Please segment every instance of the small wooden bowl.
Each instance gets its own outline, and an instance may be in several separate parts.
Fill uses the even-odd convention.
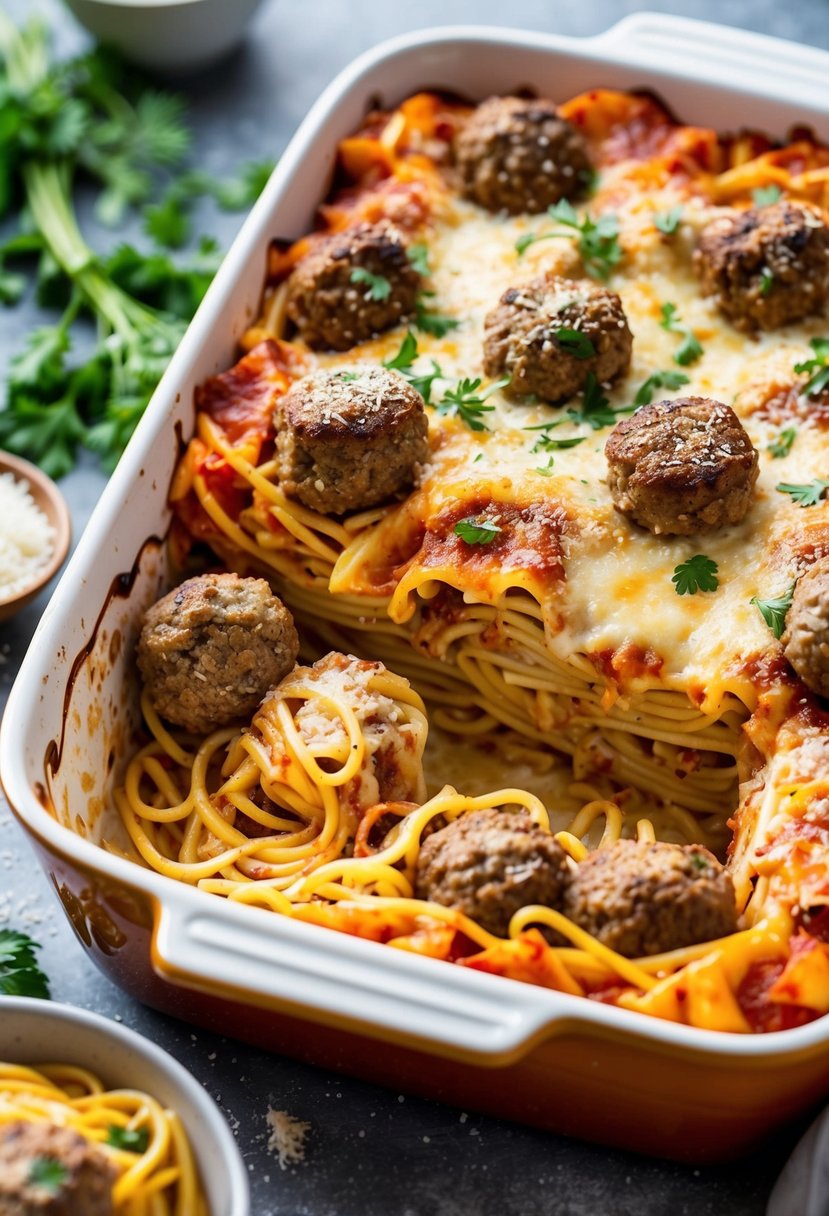
[[[32,499],[47,518],[54,531],[54,548],[48,563],[36,573],[28,586],[12,594],[0,597],[0,622],[9,619],[34,599],[59,570],[67,554],[71,538],[71,519],[67,505],[57,485],[34,465],[29,462],[5,452],[0,452],[0,474],[9,472],[18,480],[26,480]]]

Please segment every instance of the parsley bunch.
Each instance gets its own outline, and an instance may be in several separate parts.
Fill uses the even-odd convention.
[[[34,23],[21,31],[0,11],[0,219],[16,213],[20,230],[0,247],[0,303],[13,304],[25,290],[28,278],[10,266],[20,259],[35,259],[37,303],[61,310],[58,321],[36,330],[11,364],[5,408],[0,414],[0,446],[33,460],[54,477],[69,472],[81,444],[96,452],[105,468],[112,469],[143,412],[218,264],[217,246],[204,240],[190,266],[181,269],[160,251],[148,257],[125,245],[108,259],[97,256],[83,238],[74,211],[73,183],[79,173],[93,179],[99,188],[96,211],[103,223],[118,223],[129,207],[142,206],[159,190],[159,175],[177,173],[159,205],[144,207],[144,226],[157,244],[175,248],[189,238],[188,203],[200,193],[211,193],[222,206],[247,206],[263,183],[263,169],[246,168],[240,183],[216,183],[207,175],[177,171],[191,145],[181,100],[170,94],[138,87],[115,57],[100,50],[68,63],[50,64],[48,37],[42,25]],[[97,324],[97,345],[86,363],[69,362],[75,323],[82,314],[92,314]]]
[[[38,965],[35,952],[40,948],[38,944],[25,934],[9,929],[0,929],[0,995],[48,998],[50,994],[48,979]]]

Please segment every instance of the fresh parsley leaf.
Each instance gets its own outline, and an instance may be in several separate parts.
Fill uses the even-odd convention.
[[[755,188],[752,192],[752,201],[756,207],[765,207],[771,205],[779,201],[782,196],[782,192],[779,186],[775,184],[770,184],[766,186]]]
[[[571,328],[563,327],[554,332],[554,338],[558,347],[579,360],[583,360],[594,357],[596,353],[593,343],[582,331]]]
[[[431,270],[429,263],[429,251],[428,246],[424,243],[416,243],[409,247],[407,253],[408,259],[413,268],[424,277],[429,277]]]
[[[760,280],[760,296],[764,298],[768,296],[772,289],[774,281],[774,275],[769,267],[765,266],[761,269]]]
[[[667,210],[655,213],[653,218],[655,227],[665,235],[673,235],[677,232],[683,216],[683,208],[677,205]]]
[[[797,435],[797,428],[792,426],[781,430],[775,440],[768,445],[767,449],[773,458],[782,458],[788,455],[792,447]]]
[[[418,374],[410,373],[407,378],[414,389],[419,392],[426,404],[431,404],[431,394],[434,381],[443,377],[443,373],[439,364],[433,359],[431,359],[431,372]]]
[[[350,282],[357,284],[367,284],[368,290],[365,297],[371,302],[380,302],[388,299],[391,293],[391,284],[388,278],[382,275],[376,275],[363,267],[355,267],[350,273]]]
[[[426,403],[431,405],[431,392],[435,380],[443,377],[443,373],[439,364],[432,358],[431,363],[431,371],[417,373],[411,370],[414,363],[418,357],[418,344],[413,332],[409,329],[396,356],[390,360],[385,361],[383,366],[390,370],[396,370],[402,373],[416,391],[420,393]]]
[[[417,340],[412,331],[408,330],[403,340],[400,348],[396,356],[389,360],[384,361],[383,366],[390,370],[406,371],[410,368],[418,356],[418,347]]]
[[[675,362],[683,366],[687,366],[697,361],[703,353],[703,348],[691,329],[683,324],[677,313],[677,306],[669,302],[662,305],[660,326],[667,331],[682,335],[683,339],[673,357]]]
[[[575,423],[588,425],[595,431],[615,424],[619,414],[633,413],[635,405],[623,407],[611,407],[608,400],[603,394],[595,374],[591,372],[587,376],[580,410],[573,407],[567,409],[567,415]]]
[[[169,196],[158,205],[144,208],[144,231],[159,246],[171,249],[178,249],[185,245],[189,239],[191,226],[189,217],[185,210],[175,198]]]
[[[653,372],[643,383],[638,390],[634,399],[634,403],[637,407],[648,404],[652,401],[655,392],[663,388],[673,391],[689,383],[689,377],[683,373],[670,370]]]
[[[519,255],[523,254],[529,246],[539,241],[562,237],[575,240],[586,271],[592,277],[605,282],[612,270],[621,260],[623,252],[618,240],[620,229],[618,218],[611,214],[602,215],[595,220],[587,212],[581,220],[569,200],[562,200],[548,209],[548,216],[565,227],[547,233],[525,234],[516,241],[515,248]]]
[[[420,298],[417,302],[414,321],[416,328],[425,333],[438,339],[442,338],[451,331],[459,327],[460,320],[427,308]],[[422,297],[432,293],[420,293]]]
[[[551,476],[554,472],[554,460],[553,456],[549,456],[546,465],[542,466],[537,466],[534,471],[544,476]]]
[[[826,490],[829,486],[829,481],[817,478],[811,482],[802,484],[784,483],[778,483],[775,488],[779,492],[789,495],[796,504],[802,508],[817,505],[823,497]]]
[[[41,1187],[53,1196],[58,1195],[64,1183],[69,1176],[67,1167],[56,1158],[43,1155],[35,1157],[31,1161],[27,1177],[28,1184]]]
[[[772,632],[775,638],[779,640],[784,632],[786,615],[792,603],[794,588],[794,583],[788,591],[778,598],[761,599],[756,596],[752,597],[750,602],[756,605],[763,619]]]
[[[803,390],[806,395],[815,397],[819,395],[829,386],[829,338],[813,338],[809,341],[814,353],[812,358],[795,364],[794,371],[798,373],[811,373],[811,377],[804,386]]]
[[[360,378],[359,373],[348,371],[341,371],[337,373],[339,379],[345,382],[352,382],[356,381]]]
[[[7,306],[17,303],[26,289],[27,281],[24,275],[10,271],[0,261],[0,303]]]
[[[274,169],[276,163],[272,160],[268,159],[261,161],[252,161],[243,165],[234,177],[228,180],[209,179],[207,192],[212,195],[221,209],[225,211],[242,211],[251,208],[262,192]]]
[[[139,1154],[143,1154],[146,1150],[149,1142],[149,1129],[145,1127],[133,1129],[123,1127],[113,1124],[108,1127],[107,1132],[106,1143],[114,1148]]]
[[[496,523],[487,520],[483,520],[478,517],[470,516],[459,521],[455,524],[453,532],[468,544],[478,544],[483,545],[491,543],[502,530]]]
[[[541,451],[553,451],[570,449],[585,441],[586,436],[577,436],[560,439],[554,438],[548,432],[559,425],[561,420],[554,422],[546,423],[539,426],[528,427],[523,429],[530,431],[538,431],[542,432],[530,450],[532,454]]]
[[[494,407],[486,403],[489,396],[508,385],[510,381],[509,376],[491,383],[483,393],[479,392],[482,382],[480,378],[471,379],[467,378],[462,379],[455,388],[447,391],[437,407],[439,413],[443,415],[458,416],[471,430],[481,432],[489,429],[482,420],[481,414],[492,411]]]
[[[25,996],[48,999],[50,994],[48,980],[38,965],[35,953],[40,947],[38,943],[23,933],[6,928],[0,930],[0,995],[15,996]]]
[[[695,594],[699,591],[712,592],[718,588],[719,584],[717,563],[703,554],[697,554],[676,566],[671,580],[678,595]]]

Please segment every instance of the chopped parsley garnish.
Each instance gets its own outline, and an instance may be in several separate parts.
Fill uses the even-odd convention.
[[[494,410],[494,406],[486,404],[488,398],[494,393],[509,384],[511,378],[507,377],[493,382],[483,393],[479,392],[482,382],[480,378],[471,379],[467,378],[462,379],[455,388],[447,391],[437,406],[438,412],[443,415],[458,416],[472,431],[484,431],[489,429],[482,420],[481,414]]]
[[[558,420],[536,426],[522,428],[528,431],[537,431],[541,433],[531,449],[533,454],[539,451],[553,451],[570,449],[585,441],[586,436],[576,436],[560,439],[552,437],[549,432],[560,425],[562,420]]]
[[[40,1186],[53,1196],[58,1195],[63,1184],[68,1179],[68,1169],[63,1163],[53,1157],[43,1155],[35,1157],[31,1161],[26,1181],[31,1185]]]
[[[502,530],[496,523],[471,516],[456,522],[453,532],[468,544],[490,544]]]
[[[697,361],[703,355],[703,348],[691,329],[683,324],[677,313],[677,306],[670,302],[662,305],[660,326],[667,331],[681,335],[683,339],[673,356],[675,362],[682,366],[687,366]]]
[[[391,293],[391,284],[388,278],[382,275],[376,275],[363,267],[355,267],[350,273],[350,282],[357,284],[367,284],[366,298],[373,302],[380,302],[388,299]]]
[[[383,366],[389,370],[407,371],[411,367],[418,355],[418,347],[417,340],[412,331],[408,329],[397,355],[391,359],[383,362]]]
[[[768,296],[772,289],[774,281],[774,275],[768,266],[764,266],[761,271],[760,278],[760,296],[764,298]]]
[[[756,605],[763,619],[772,632],[775,638],[779,640],[783,633],[785,626],[785,619],[792,602],[794,590],[794,583],[784,595],[776,598],[762,599],[755,596],[749,601]]]
[[[434,293],[423,291],[417,301],[414,322],[417,329],[438,339],[442,338],[451,331],[459,327],[461,322],[455,318],[430,309],[423,303],[424,299],[433,297]]]
[[[341,371],[337,373],[337,378],[345,382],[353,382],[359,380],[360,376],[359,373],[352,371]]]
[[[705,555],[697,554],[676,566],[671,580],[674,584],[677,595],[695,594],[699,591],[712,592],[718,588],[719,584],[717,563]]]
[[[134,1129],[126,1128],[113,1124],[108,1127],[107,1132],[106,1143],[112,1147],[120,1150],[141,1154],[146,1151],[149,1141],[149,1129],[145,1127]]]
[[[586,271],[591,277],[604,281],[608,279],[612,270],[622,258],[623,252],[618,239],[620,230],[618,218],[611,214],[602,215],[595,220],[587,212],[581,220],[572,205],[565,199],[548,208],[548,216],[565,228],[547,233],[525,234],[516,241],[515,247],[520,257],[532,244],[538,241],[563,237],[575,240]]]
[[[784,428],[780,431],[776,439],[767,446],[767,450],[773,458],[782,458],[788,455],[792,447],[797,435],[797,428],[792,426]]]
[[[710,867],[710,863],[704,856],[699,853],[693,852],[690,856],[691,865],[695,869],[701,872],[709,871]]]
[[[431,372],[414,373],[411,369],[419,354],[417,340],[412,331],[408,330],[396,356],[389,360],[384,361],[383,366],[389,370],[399,371],[408,381],[416,391],[420,393],[426,403],[431,404],[431,392],[434,381],[444,375],[440,366],[433,358],[431,362],[432,368]]]
[[[798,373],[810,373],[810,378],[804,386],[804,392],[810,396],[817,396],[829,386],[829,338],[811,338],[810,343],[814,353],[813,358],[795,364],[794,371]]]
[[[39,944],[23,933],[5,928],[0,930],[0,995],[33,997],[48,999],[50,994],[48,979],[37,964],[35,951],[40,948]]]
[[[611,407],[607,398],[603,395],[600,384],[592,371],[587,377],[580,410],[573,407],[568,408],[567,415],[575,423],[588,425],[596,431],[615,424],[618,415],[632,412],[637,408],[633,405],[622,407]]]
[[[551,476],[554,472],[554,460],[553,456],[549,456],[546,465],[542,466],[537,466],[534,471],[544,476]]]
[[[674,235],[677,231],[682,220],[683,210],[682,206],[675,206],[667,210],[655,213],[653,218],[655,227],[665,235]]]
[[[648,404],[652,401],[655,392],[662,388],[673,390],[680,388],[689,382],[689,378],[683,372],[667,371],[659,371],[652,373],[640,387],[635,396],[634,403],[637,407]]]
[[[772,205],[780,200],[782,196],[782,192],[779,186],[773,183],[766,186],[755,188],[752,192],[752,201],[756,207],[764,207]]]
[[[416,271],[424,277],[428,277],[431,273],[431,269],[429,263],[429,253],[428,246],[424,243],[417,243],[409,247],[407,254],[409,262]]]
[[[431,404],[431,394],[434,381],[443,377],[443,372],[439,364],[432,358],[431,363],[432,368],[431,372],[419,374],[410,373],[407,377],[413,388],[422,396],[425,403]]]
[[[829,486],[829,480],[816,478],[812,482],[799,484],[787,483],[778,483],[774,489],[790,496],[797,505],[804,508],[816,505],[823,497],[826,490]]]
[[[594,357],[596,353],[593,343],[583,332],[572,328],[564,327],[554,332],[554,336],[557,346],[578,360],[582,360]]]

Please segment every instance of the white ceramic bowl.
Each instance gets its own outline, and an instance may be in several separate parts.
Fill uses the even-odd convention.
[[[147,68],[164,72],[191,71],[206,67],[230,51],[241,41],[247,22],[262,0],[65,0],[68,6],[80,22],[99,40],[117,47],[127,59]]]
[[[210,1096],[182,1065],[136,1032],[81,1009],[44,1000],[0,996],[0,1060],[27,1065],[61,1061],[87,1068],[101,1077],[108,1086],[142,1089],[179,1114],[186,1128],[208,1197],[211,1216],[251,1216],[247,1171],[228,1125]]]

